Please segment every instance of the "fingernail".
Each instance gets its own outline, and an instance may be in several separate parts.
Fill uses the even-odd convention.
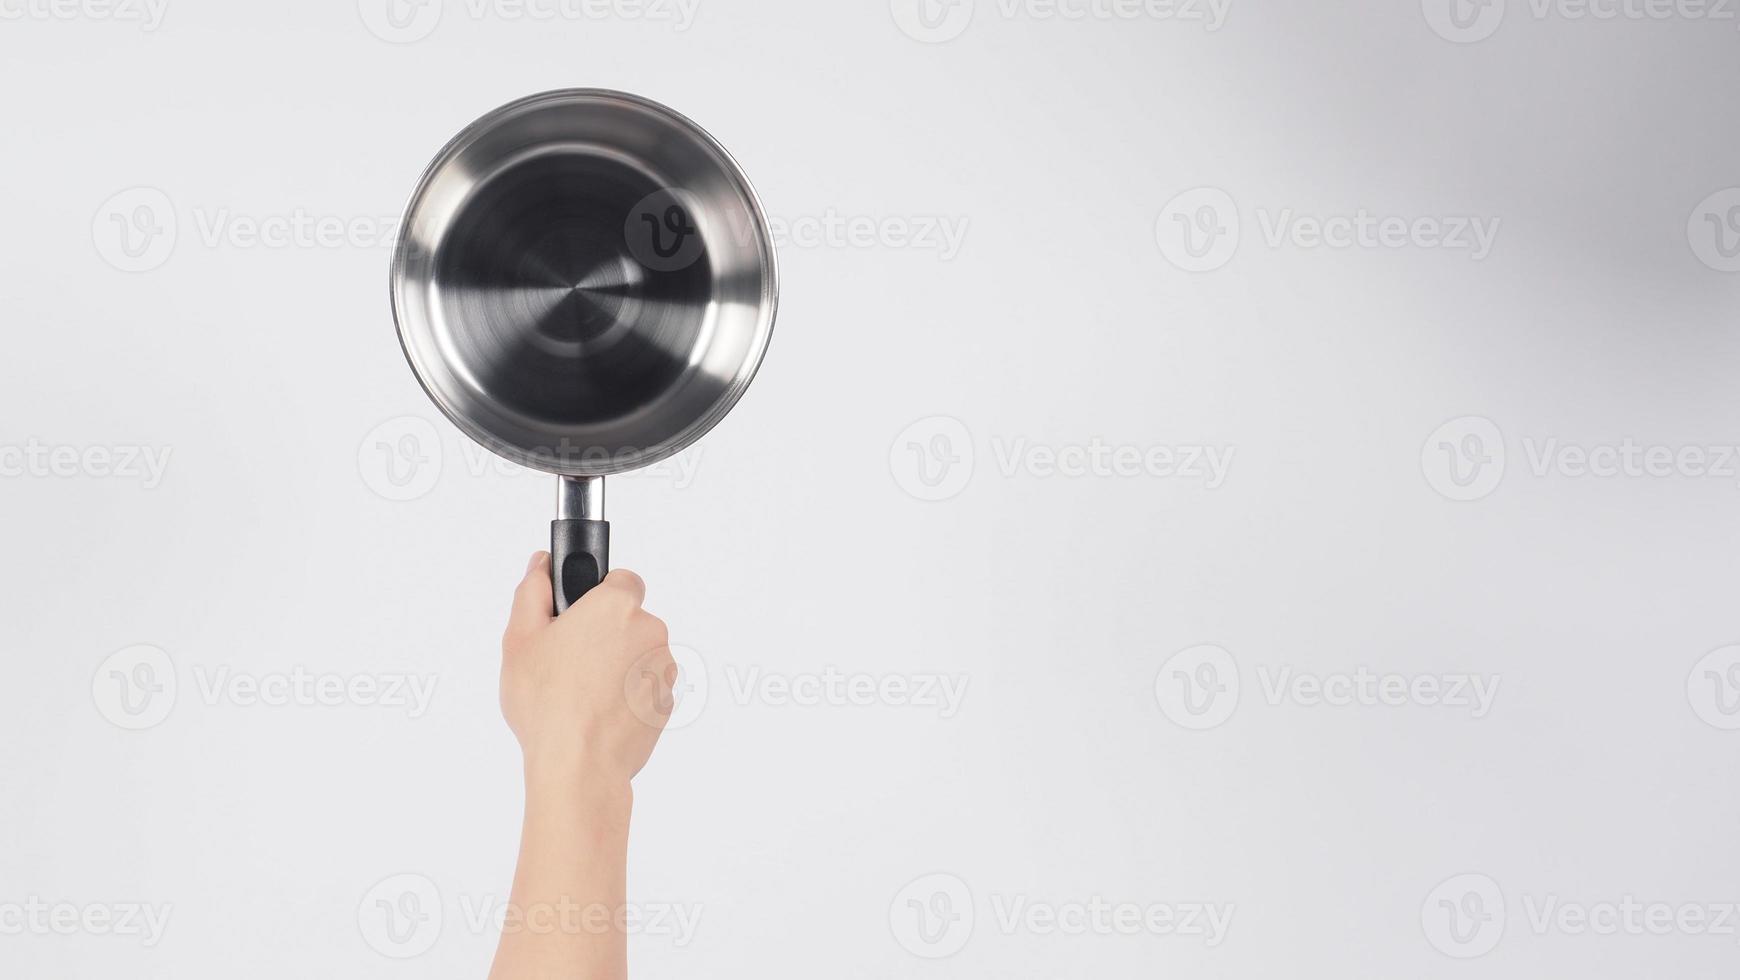
[[[532,554],[526,569],[526,573],[529,574],[538,567],[544,554],[540,551]]]

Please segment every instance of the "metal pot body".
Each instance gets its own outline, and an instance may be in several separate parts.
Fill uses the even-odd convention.
[[[778,296],[776,257],[764,212],[740,167],[717,141],[686,117],[641,97],[605,90],[579,89],[543,93],[502,106],[467,127],[441,150],[420,180],[408,206],[391,270],[392,305],[402,348],[420,383],[439,409],[467,435],[505,459],[573,479],[558,499],[585,512],[561,517],[602,522],[602,488],[587,482],[668,458],[700,438],[735,405],[757,371],[771,337]]]

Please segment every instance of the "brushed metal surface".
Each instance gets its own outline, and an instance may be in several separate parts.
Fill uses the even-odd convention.
[[[705,131],[671,109],[635,96],[603,90],[563,90],[530,97],[502,107],[467,127],[433,160],[412,197],[392,267],[392,305],[404,353],[429,396],[461,430],[502,457],[546,472],[589,477],[604,476],[666,459],[706,433],[736,402],[755,374],[771,336],[778,295],[776,260],[764,213],[740,167]]]

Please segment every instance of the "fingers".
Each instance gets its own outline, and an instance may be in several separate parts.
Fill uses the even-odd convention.
[[[625,680],[624,691],[629,708],[639,721],[651,728],[661,730],[668,724],[677,705],[676,685],[679,679],[679,669],[668,646],[664,624],[651,614],[641,613],[632,618],[630,643],[643,651],[629,667]]]
[[[642,651],[640,662],[649,671],[648,676],[657,678],[662,683],[662,689],[668,693],[676,680],[676,664],[670,646],[668,629],[663,620],[642,610],[633,617],[630,628],[631,642],[635,648]]]
[[[635,618],[635,630],[647,646],[654,648],[669,648],[669,636],[668,627],[662,619],[642,610]]]
[[[634,608],[643,606],[646,592],[645,582],[639,575],[626,569],[617,569],[609,573],[601,583],[600,588],[616,588],[631,598]]]
[[[573,608],[578,608],[584,604],[596,606],[609,606],[626,613],[639,610],[645,598],[646,587],[641,577],[632,571],[618,569],[610,572],[592,591],[587,593]]]
[[[515,591],[506,633],[508,637],[523,635],[548,625],[554,618],[549,553],[540,551],[533,554],[523,577]]]

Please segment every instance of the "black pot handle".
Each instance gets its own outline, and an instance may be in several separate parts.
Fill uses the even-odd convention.
[[[555,611],[559,615],[600,583],[609,570],[609,522],[600,520],[556,520],[551,523],[551,569]]]

